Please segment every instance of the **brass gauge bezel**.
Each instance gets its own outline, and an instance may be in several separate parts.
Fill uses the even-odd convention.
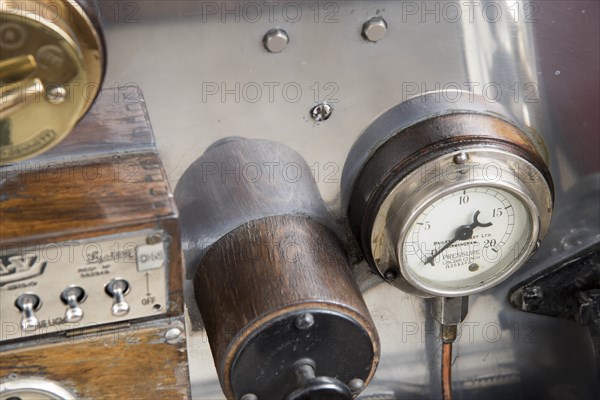
[[[104,41],[96,16],[87,14],[87,1],[49,0],[10,2],[0,0],[0,17],[3,22],[2,30],[12,29],[12,37],[20,35],[22,40],[13,47],[2,41],[2,54],[0,59],[3,69],[0,78],[2,89],[2,102],[0,110],[0,164],[14,163],[39,155],[62,141],[91,107],[99,92],[104,75],[105,65]]]

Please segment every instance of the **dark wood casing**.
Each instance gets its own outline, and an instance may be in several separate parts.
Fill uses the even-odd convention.
[[[213,355],[222,386],[228,399],[237,398],[232,387],[231,376],[233,365],[244,346],[251,342],[255,333],[284,315],[313,308],[333,312],[348,316],[359,325],[370,342],[372,358],[363,379],[368,383],[374,373],[379,360],[379,339],[370,315],[354,279],[347,259],[338,240],[327,228],[303,216],[286,215],[267,217],[249,222],[234,230],[215,243],[208,251],[197,270],[194,281],[195,294],[210,342]],[[275,357],[274,363],[283,362]],[[273,343],[281,339],[274,336]],[[342,370],[346,365],[338,365]]]
[[[183,311],[183,279],[178,214],[161,161],[157,153],[143,99],[137,87],[103,91],[95,105],[70,136],[59,145],[36,159],[2,168],[0,212],[1,218],[0,237],[3,248],[22,247],[150,229],[162,229],[170,236],[168,290],[169,303],[163,314],[140,320],[123,319],[122,323],[22,340],[18,343],[0,344],[0,381],[37,376],[54,380],[81,398],[131,399],[138,398],[185,399],[190,397],[189,380]],[[165,333],[174,326],[183,332],[182,337],[166,342]]]

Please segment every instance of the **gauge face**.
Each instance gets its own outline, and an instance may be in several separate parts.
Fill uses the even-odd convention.
[[[404,243],[398,243],[402,253],[399,260],[409,280],[433,292],[437,291],[444,293],[455,289],[463,291],[480,286],[503,275],[522,258],[523,253],[530,250],[533,230],[531,214],[521,197],[508,190],[490,186],[477,186],[452,191],[439,197],[419,212],[404,236]]]

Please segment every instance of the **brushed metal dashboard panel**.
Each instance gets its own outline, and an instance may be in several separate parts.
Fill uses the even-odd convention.
[[[556,214],[548,236],[537,256],[507,282],[471,299],[471,307],[455,351],[454,375],[457,398],[595,398],[600,391],[591,340],[585,328],[571,322],[521,313],[511,308],[506,298],[509,288],[524,278],[555,263],[600,238],[600,210],[596,200],[600,192],[598,64],[600,59],[599,2],[566,1],[455,1],[352,1],[294,2],[106,1],[102,8],[108,51],[107,87],[137,85],[143,90],[164,165],[173,188],[187,167],[214,141],[231,135],[279,141],[299,152],[312,168],[320,193],[339,222],[338,235],[346,237],[340,195],[341,173],[352,145],[373,120],[395,105],[424,92],[438,91],[440,96],[451,96],[455,89],[471,91],[509,110],[522,125],[544,136],[557,189]],[[380,395],[384,398],[439,398],[439,341],[425,301],[402,294],[371,273],[365,263],[358,263],[354,270],[382,339],[382,357],[378,372],[363,396]],[[191,332],[188,343],[194,399],[222,399],[205,333],[201,330]],[[384,16],[389,27],[386,37],[377,43],[365,42],[360,33],[363,22],[376,15]],[[271,55],[262,46],[262,36],[273,27],[285,28],[291,40],[284,52]],[[326,99],[335,106],[330,120],[317,123],[310,118],[309,108]],[[186,295],[191,298],[191,282],[186,281]],[[353,242],[346,242],[349,252],[355,251]]]

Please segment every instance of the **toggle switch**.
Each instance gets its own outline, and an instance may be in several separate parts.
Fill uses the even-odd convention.
[[[41,300],[37,295],[33,294],[22,294],[17,298],[15,302],[15,306],[21,311],[22,315],[21,326],[23,331],[32,331],[38,328],[39,322],[34,312],[41,308]]]
[[[84,290],[80,287],[76,286],[72,286],[65,289],[61,294],[61,298],[62,302],[68,306],[65,313],[65,318],[66,322],[76,322],[80,321],[83,317],[84,313],[82,309],[79,304],[83,302],[86,298],[86,294]]]
[[[112,314],[115,316],[122,316],[128,313],[130,308],[129,304],[125,301],[125,297],[129,291],[130,287],[129,283],[125,280],[121,279],[112,279],[106,286],[106,293],[112,297],[113,297]]]

